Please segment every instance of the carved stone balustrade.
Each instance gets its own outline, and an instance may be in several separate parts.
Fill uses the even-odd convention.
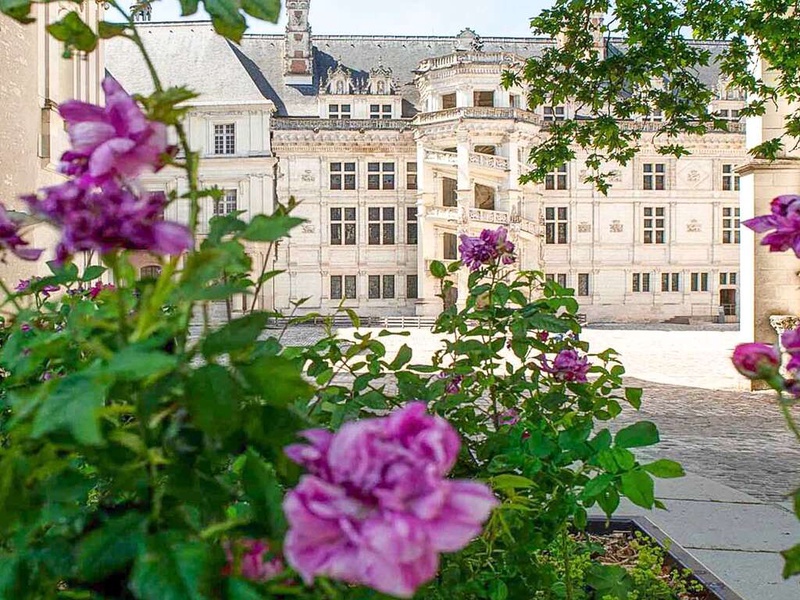
[[[477,166],[482,167],[507,171],[509,170],[509,163],[508,159],[504,157],[480,153],[472,152],[469,156],[469,162]]]

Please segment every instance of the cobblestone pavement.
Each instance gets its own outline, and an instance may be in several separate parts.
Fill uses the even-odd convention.
[[[651,420],[659,426],[662,442],[652,451],[640,454],[668,458],[679,461],[688,472],[709,478],[765,501],[784,502],[788,493],[800,484],[800,445],[788,430],[773,393],[766,392],[751,393],[730,391],[714,391],[628,379],[626,384],[645,388],[641,411],[625,410],[610,428],[616,429],[637,420]],[[794,415],[800,419],[800,409]]]

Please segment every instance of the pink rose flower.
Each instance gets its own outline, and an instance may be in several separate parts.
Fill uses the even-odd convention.
[[[578,352],[572,349],[565,349],[558,353],[551,364],[547,363],[546,359],[542,358],[542,370],[553,375],[556,380],[566,382],[584,383],[588,381],[587,374],[590,368],[588,357],[579,355]]]
[[[282,573],[285,569],[283,561],[270,553],[269,545],[266,541],[250,539],[242,539],[233,543],[229,542],[224,542],[224,549],[228,563],[224,571],[226,575],[234,574],[256,582],[264,582],[274,578]]]
[[[517,424],[520,419],[520,415],[518,410],[514,408],[510,408],[505,411],[499,415],[499,424],[502,426],[512,426]]]
[[[63,155],[61,170],[67,174],[80,176],[85,174],[94,179],[117,175],[124,177],[134,177],[144,172],[158,170],[162,165],[161,156],[168,151],[166,126],[162,123],[148,120],[133,98],[125,92],[116,80],[108,75],[102,83],[106,99],[105,106],[98,106],[70,99],[59,106],[59,111],[66,124],[72,150]]]
[[[19,221],[11,217],[4,206],[0,203],[0,249],[8,250],[20,259],[32,261],[38,260],[43,251],[42,249],[30,248],[28,242],[24,241],[20,235],[19,230],[21,225]]]
[[[309,443],[286,447],[287,456],[310,471],[284,499],[284,508],[289,524],[284,549],[287,560],[310,585],[315,576],[324,576],[370,587],[380,592],[409,599],[419,587],[434,577],[438,569],[440,552],[457,552],[478,535],[497,501],[487,486],[476,482],[445,479],[455,463],[461,443],[454,428],[442,418],[426,414],[424,403],[412,403],[384,417],[347,423],[335,434],[313,429],[303,435]]]
[[[779,351],[773,346],[762,343],[746,343],[738,345],[734,351],[732,359],[735,368],[744,376],[750,379],[768,379],[778,374],[781,362],[781,357]]]
[[[515,259],[514,253],[515,247],[513,243],[507,240],[508,231],[504,227],[500,227],[496,230],[484,229],[478,237],[472,237],[462,234],[460,238],[461,242],[459,249],[463,263],[473,271],[477,271],[480,267],[494,263],[499,260],[503,264],[512,264]]]

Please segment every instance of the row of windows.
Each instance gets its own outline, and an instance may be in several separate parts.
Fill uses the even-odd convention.
[[[352,104],[328,104],[328,117],[331,119],[352,119]],[[369,119],[393,119],[393,106],[390,104],[370,104],[369,109]]]
[[[670,273],[666,272],[661,274],[661,283],[660,288],[661,292],[679,292],[683,291],[683,273],[679,272]],[[641,273],[633,273],[631,281],[631,291],[637,293],[649,293],[655,290],[651,284],[652,280],[651,273],[647,272]],[[706,292],[710,291],[710,274],[707,272],[692,272],[690,275],[690,291],[695,292]],[[719,275],[719,284],[725,286],[736,286],[738,278],[736,272],[721,272]]]
[[[666,244],[668,237],[668,232],[666,224],[666,209],[662,207],[643,207],[643,243],[648,244]],[[545,244],[569,244],[568,234],[569,224],[567,207],[545,207]],[[722,244],[740,244],[740,209],[736,207],[722,207]]]
[[[394,207],[367,207],[367,219],[368,245],[392,245],[396,243],[395,238],[396,212]],[[330,225],[331,231],[330,244],[335,245],[357,245],[357,212],[355,207],[330,207]],[[406,210],[406,243],[414,245],[418,242],[417,211],[417,206],[408,206]]]
[[[368,299],[394,299],[396,295],[396,275],[368,275],[367,282],[367,293]],[[330,279],[330,297],[335,300],[350,299],[356,299],[358,295],[358,280],[356,275],[332,275]],[[418,298],[418,275],[406,275],[406,298],[413,299]]]
[[[394,162],[368,162],[367,167],[367,190],[396,190],[396,170]],[[357,171],[355,162],[331,162],[330,167],[330,190],[357,190]],[[417,162],[408,162],[406,166],[406,190],[417,190]]]

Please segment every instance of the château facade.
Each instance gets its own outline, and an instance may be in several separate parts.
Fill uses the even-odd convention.
[[[644,135],[642,152],[627,166],[616,169],[607,197],[586,183],[582,156],[554,171],[540,184],[520,184],[530,148],[546,136],[550,122],[572,115],[573,105],[528,107],[524,89],[502,87],[501,74],[557,42],[539,38],[481,38],[469,28],[455,37],[312,36],[308,0],[285,2],[289,17],[285,35],[246,34],[239,47],[223,40],[207,22],[140,23],[142,35],[164,80],[170,85],[187,85],[202,94],[193,104],[188,123],[190,141],[202,151],[201,181],[224,189],[224,201],[203,206],[203,221],[227,211],[267,212],[293,195],[300,203],[296,214],[308,220],[269,257],[259,243],[247,248],[256,271],[269,259],[268,269],[285,270],[257,300],[263,308],[285,310],[304,297],[303,311],[333,312],[341,303],[362,315],[435,315],[441,308],[436,281],[428,273],[431,260],[456,261],[459,235],[504,225],[518,249],[519,268],[540,270],[576,292],[589,321],[659,321],[675,317],[716,318],[722,311],[736,319],[739,277],[739,180],[735,168],[746,160],[744,130],[737,117],[744,100],[709,68],[701,74],[718,93],[714,108],[732,121],[728,130],[680,140],[692,154],[679,160],[658,154]],[[123,40],[109,40],[106,49],[107,69],[129,92],[148,93],[151,88],[144,65]],[[184,191],[187,184],[176,171],[163,170],[145,181],[151,188]],[[169,207],[168,218],[187,218],[188,207],[179,203]],[[466,271],[459,274],[460,300],[464,298]],[[652,123],[638,122],[629,126],[653,129]]]

